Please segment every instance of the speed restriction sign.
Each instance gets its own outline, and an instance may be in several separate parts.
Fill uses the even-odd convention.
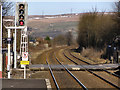
[[[23,60],[28,61],[28,52],[22,52],[22,60],[25,61]]]

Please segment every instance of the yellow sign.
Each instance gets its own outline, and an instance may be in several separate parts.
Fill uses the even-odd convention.
[[[29,65],[29,61],[20,61],[20,64],[23,65]]]

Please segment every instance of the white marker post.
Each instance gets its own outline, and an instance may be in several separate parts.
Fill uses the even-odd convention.
[[[27,63],[25,62],[28,62],[28,52],[22,52],[22,61],[24,62],[23,65],[20,66],[24,67],[24,79],[26,79],[26,65]]]
[[[10,80],[10,62],[11,58],[10,53],[10,40],[11,42],[10,38],[11,40],[10,29],[8,29],[8,63],[7,67],[8,73],[8,77]]]
[[[26,65],[24,64],[23,68],[24,66],[24,79],[26,79]]]
[[[16,14],[15,17],[15,30],[14,43],[14,68],[18,67],[17,66],[16,63],[17,65],[16,54],[16,33],[17,35],[16,30]],[[15,11],[16,11],[16,10],[15,9]]]

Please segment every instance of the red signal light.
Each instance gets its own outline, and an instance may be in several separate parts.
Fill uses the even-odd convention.
[[[22,26],[24,25],[24,21],[19,21],[19,25]]]

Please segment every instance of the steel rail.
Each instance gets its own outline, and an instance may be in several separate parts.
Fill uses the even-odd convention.
[[[47,59],[46,57],[46,62],[48,66],[52,77],[54,82],[57,89],[58,90],[60,90],[59,86],[54,75],[50,66],[47,60]]]
[[[114,86],[115,88],[120,89],[120,87],[114,84],[100,76],[91,71],[91,70],[87,69],[83,65],[81,65],[87,71],[90,73],[98,77],[99,78],[104,81],[113,86]],[[73,61],[72,59],[71,59],[67,55],[66,58],[69,58],[69,60]],[[83,61],[83,60],[80,60]],[[65,55],[65,54],[64,54]],[[75,62],[75,61],[74,61]],[[77,65],[78,65],[78,64]]]
[[[89,63],[83,60],[82,60],[79,58],[75,56],[69,52],[70,55],[75,58],[79,60],[84,62],[85,63],[89,65],[93,65]],[[120,78],[120,76],[114,73],[112,73],[106,70],[102,70],[116,77]],[[65,55],[65,57],[66,57],[66,56]],[[93,60],[93,62],[94,62],[94,61]]]
[[[110,74],[116,77],[120,78],[120,76],[114,73],[110,72],[106,70],[103,71],[108,72],[106,73]]]
[[[74,63],[74,64],[78,65],[79,64],[74,61],[68,58],[68,59]],[[62,54],[67,58],[67,55],[66,57],[65,53]]]
[[[87,64],[89,65],[91,64],[85,61],[80,59],[81,58],[76,57],[69,52],[71,56]]]
[[[84,90],[88,90],[76,77],[63,65],[58,59],[55,54],[54,52],[54,54],[56,59],[65,69],[77,82],[81,85]]]

